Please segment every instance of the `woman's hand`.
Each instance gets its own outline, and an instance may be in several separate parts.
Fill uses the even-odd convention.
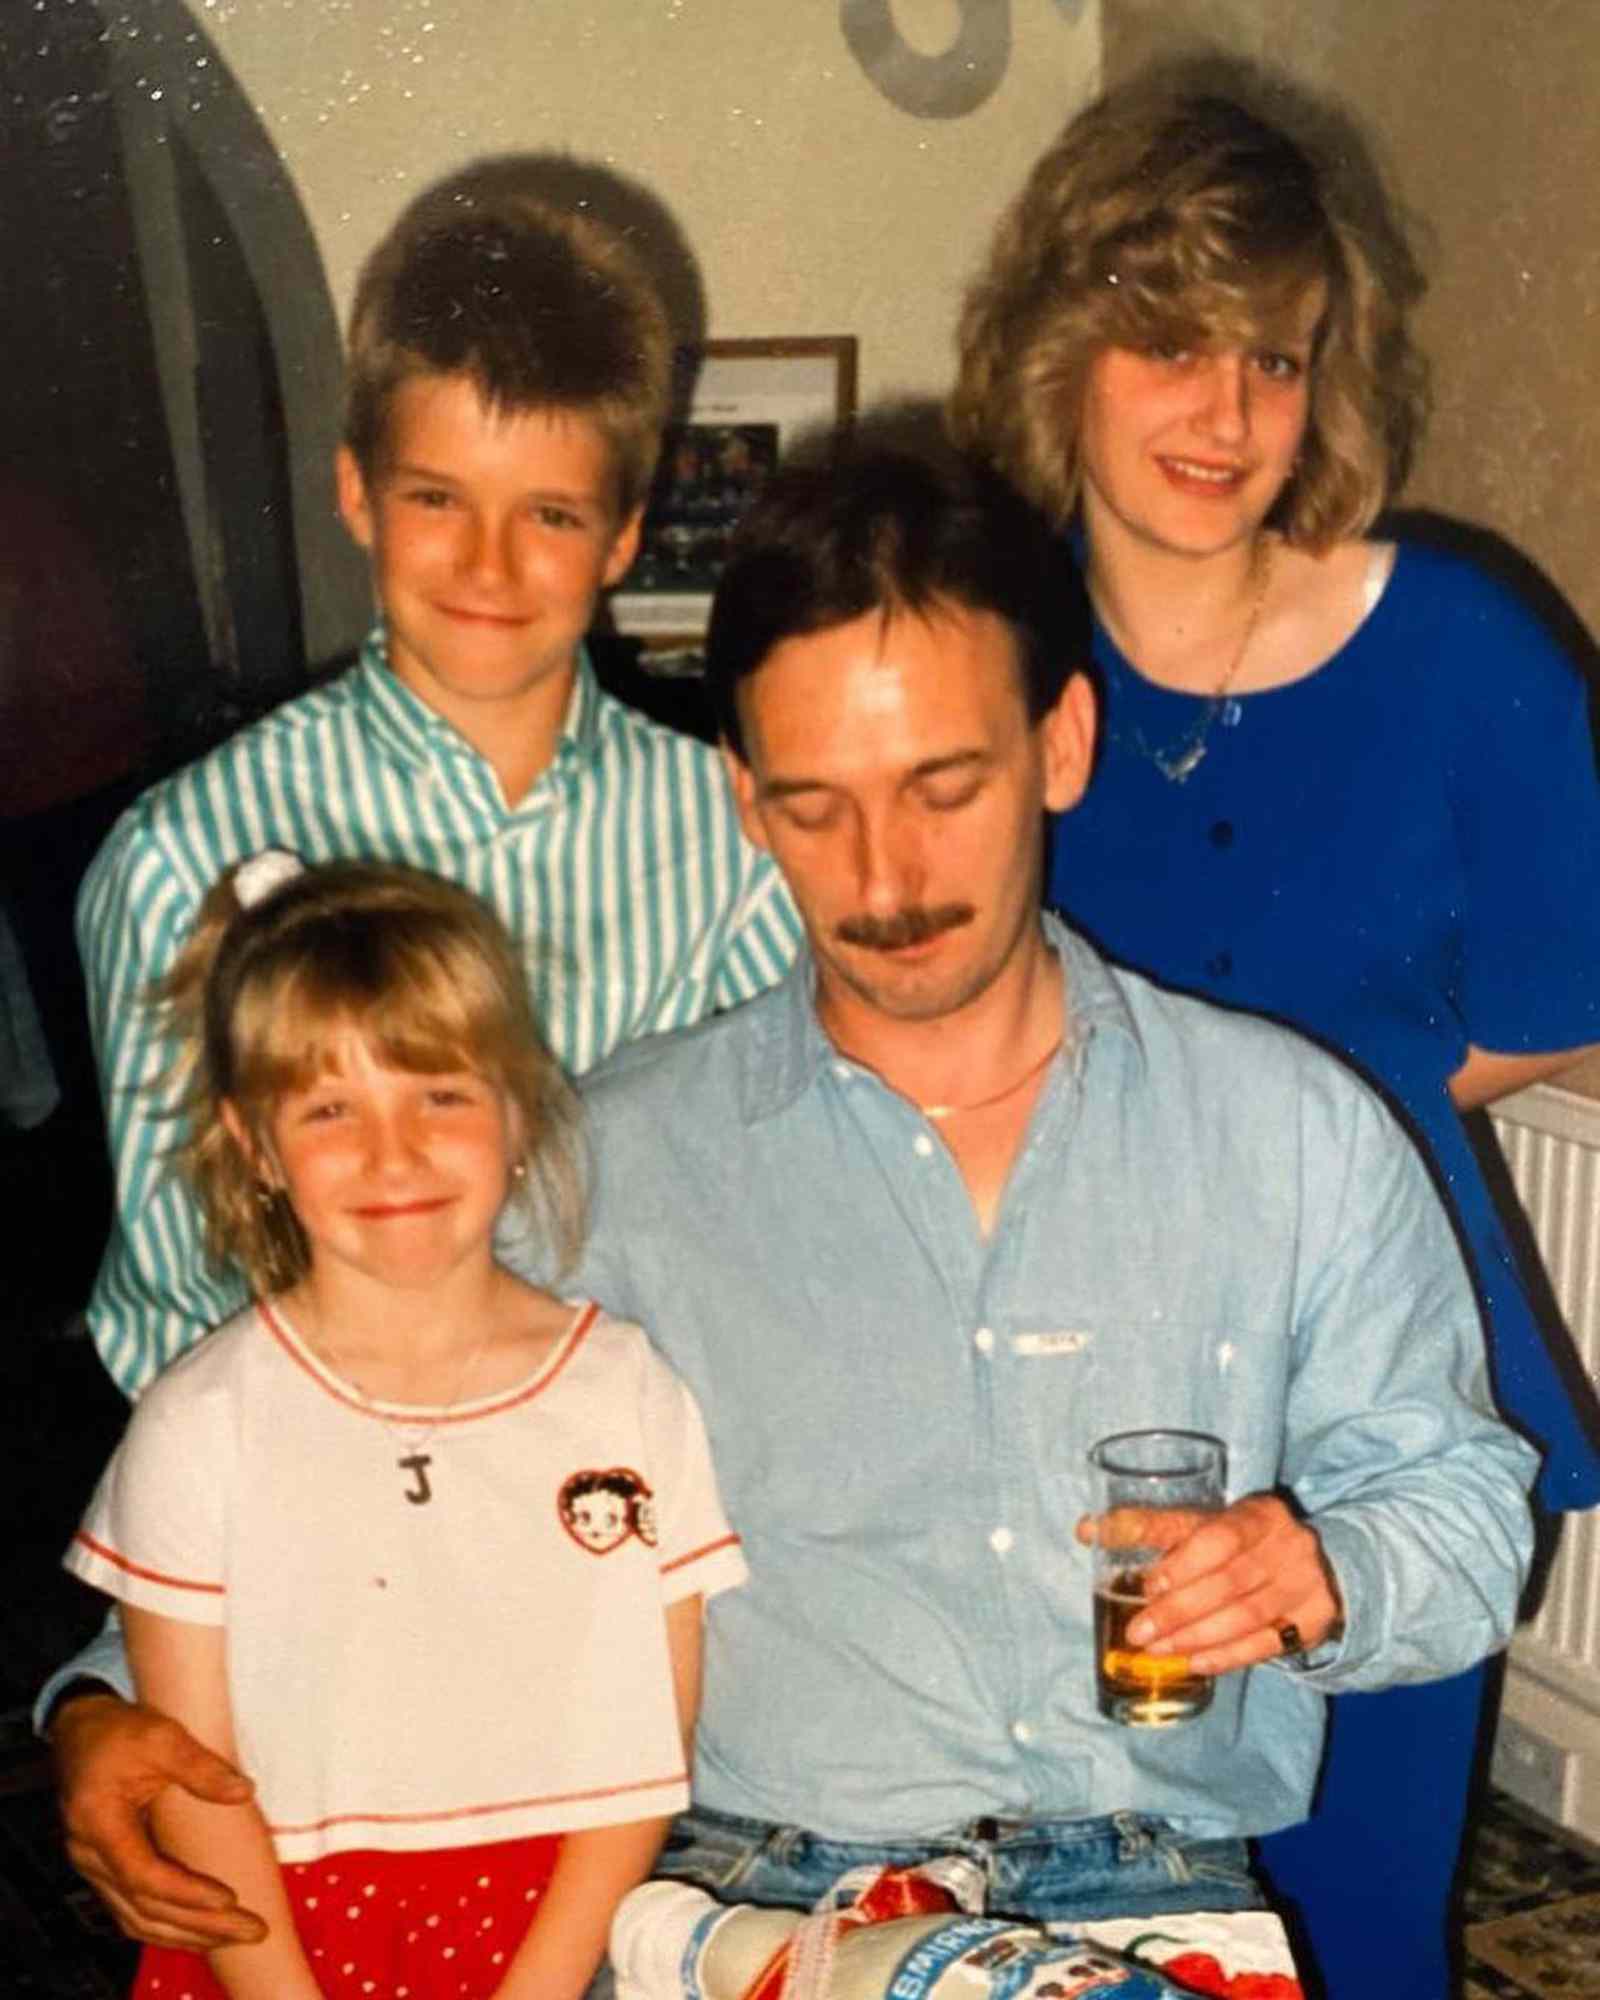
[[[176,1721],[109,1693],[78,1695],[60,1707],[49,1729],[57,1769],[67,1853],[72,1864],[97,1891],[126,1935],[141,1941],[203,1952],[228,1943],[254,1943],[266,1934],[261,1917],[239,1906],[233,1891],[220,1881],[194,1873],[163,1857],[150,1840],[146,1818],[152,1801],[169,1785],[220,1805],[241,1805],[253,1797],[252,1783],[223,1758],[202,1747]]]
[[[1594,1046],[1525,1055],[1507,1055],[1469,1046],[1465,1061],[1449,1080],[1450,1095],[1457,1109],[1463,1112],[1479,1109],[1511,1093],[1556,1076],[1594,1053]]]

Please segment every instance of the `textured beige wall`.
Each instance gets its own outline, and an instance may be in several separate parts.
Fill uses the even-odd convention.
[[[1431,282],[1417,325],[1434,367],[1434,422],[1404,501],[1489,528],[1542,568],[1592,634],[1600,634],[1600,232],[1594,217],[1600,178],[1600,6],[1593,0],[1543,0],[1525,9],[1490,0],[1103,0],[1104,74],[1115,82],[1147,59],[1203,43],[1271,64],[1340,99],[1359,115],[1398,196],[1419,225],[1418,244]],[[1600,1057],[1562,1080],[1600,1097]]]
[[[1098,81],[1100,0],[80,0],[102,16],[132,181],[146,196],[139,215],[157,320],[182,322],[177,169],[192,156],[225,214],[266,309],[285,399],[308,649],[320,661],[351,645],[368,617],[365,578],[334,527],[330,467],[341,371],[338,342],[318,301],[324,277],[342,321],[361,259],[408,199],[434,179],[487,152],[560,152],[627,177],[661,204],[695,266],[713,337],[853,333],[859,338],[862,398],[939,395],[949,380],[958,293],[982,249],[997,201]],[[911,81],[934,99],[970,96],[967,115],[920,116],[894,102],[873,76],[894,59],[934,72]],[[181,323],[165,331],[172,424],[181,448],[191,425]],[[192,452],[179,466],[187,511],[202,538],[208,505],[203,468]],[[845,15],[880,26],[880,54],[858,62],[843,26]]]
[[[641,180],[671,211],[701,263],[715,336],[855,332],[860,338],[864,392],[938,392],[946,383],[957,293],[984,240],[998,190],[1006,189],[1098,78],[1098,0],[892,0],[891,19],[917,53],[941,54],[974,12],[1011,27],[1011,57],[994,95],[964,118],[913,117],[885,99],[852,55],[841,29],[839,0],[187,0],[199,39],[170,32],[158,52],[147,35],[123,48],[169,89],[181,85],[202,44],[231,70],[288,166],[309,216],[341,315],[360,259],[403,202],[430,180],[479,153],[565,148]],[[170,18],[173,0],[152,0]]]

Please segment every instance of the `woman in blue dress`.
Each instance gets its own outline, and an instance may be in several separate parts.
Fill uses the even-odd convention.
[[[1338,173],[1235,98],[1150,78],[1091,105],[1044,156],[1001,227],[964,313],[952,430],[1070,532],[1091,586],[1103,707],[1099,760],[1085,803],[1056,824],[1050,896],[1114,955],[1175,985],[1299,1025],[1378,1081],[1435,1163],[1480,1286],[1501,1406],[1545,1451],[1538,1498],[1553,1511],[1600,1501],[1600,1423],[1592,1387],[1539,1326],[1458,1115],[1555,1071],[1600,1037],[1600,798],[1581,676],[1523,605],[1468,561],[1366,535],[1404,473],[1421,414],[1420,371],[1405,330],[1401,291],[1342,199]],[[1315,1816],[1261,1841],[1261,1859],[1280,1894],[1295,1903],[1332,2000],[1441,2000],[1453,1990],[1446,1936],[1486,1677],[1483,1670],[1452,1681],[1336,1700]]]

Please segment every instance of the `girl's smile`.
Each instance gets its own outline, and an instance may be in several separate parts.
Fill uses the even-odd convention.
[[[401,1204],[365,1205],[357,1208],[352,1212],[369,1219],[385,1219],[433,1212],[445,1206],[445,1200],[419,1201]]]
[[[1237,489],[1248,476],[1248,468],[1241,464],[1219,464],[1158,453],[1156,462],[1166,477],[1175,485],[1205,493],[1228,495]]]
[[[308,1238],[317,1277],[357,1274],[383,1284],[412,1287],[437,1281],[469,1265],[489,1261],[491,1229],[508,1192],[510,1163],[518,1150],[517,1122],[498,1085],[475,1070],[431,1074],[388,1067],[354,1032],[340,1045],[336,1065],[279,1099],[268,1123],[272,1166]]]

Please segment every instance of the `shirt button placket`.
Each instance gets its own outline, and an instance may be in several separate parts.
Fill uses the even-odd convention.
[[[1219,818],[1210,824],[1207,830],[1207,838],[1212,848],[1219,854],[1225,853],[1234,846],[1236,835],[1235,823],[1225,818]],[[1232,955],[1227,949],[1219,949],[1206,959],[1203,968],[1206,976],[1213,980],[1227,980],[1234,969]]]

